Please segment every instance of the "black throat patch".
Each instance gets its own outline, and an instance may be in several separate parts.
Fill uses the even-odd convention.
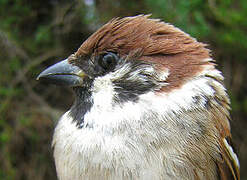
[[[73,105],[70,110],[70,114],[73,119],[74,122],[76,122],[76,126],[79,128],[82,128],[84,124],[84,117],[86,113],[90,110],[93,105],[92,92],[90,91],[91,83],[85,87],[76,87],[74,88],[75,94],[76,96],[75,101]]]

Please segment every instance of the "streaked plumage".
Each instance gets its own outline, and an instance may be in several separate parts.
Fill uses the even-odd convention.
[[[138,16],[112,20],[101,28],[86,40],[77,51],[61,64],[57,64],[40,74],[39,78],[72,86],[76,95],[75,103],[71,108],[58,122],[53,138],[54,156],[59,179],[170,179],[239,179],[239,163],[236,155],[231,146],[231,137],[229,121],[230,102],[223,84],[223,77],[216,67],[210,56],[210,52],[203,43],[198,42],[174,26],[141,15]],[[61,70],[66,64],[66,69]]]

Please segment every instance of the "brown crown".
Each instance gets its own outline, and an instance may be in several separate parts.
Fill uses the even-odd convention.
[[[205,44],[198,42],[187,34],[173,26],[156,19],[150,19],[149,16],[139,15],[140,16],[121,18],[123,19],[116,18],[112,20],[99,29],[84,42],[75,54],[78,57],[84,56],[89,57],[97,55],[109,51],[118,53],[121,56],[127,56],[129,57],[138,55],[138,59],[157,63],[160,70],[165,69],[169,69],[169,76],[167,82],[170,84],[161,90],[167,91],[179,87],[187,80],[192,77],[197,73],[200,72],[205,64],[213,64],[204,60],[210,57],[210,51],[205,46]]]

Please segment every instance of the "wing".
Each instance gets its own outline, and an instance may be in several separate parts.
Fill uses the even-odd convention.
[[[226,91],[221,89],[220,86],[216,86],[216,84],[211,84],[213,89],[216,90],[214,99],[210,104],[214,121],[215,121],[215,126],[217,129],[219,133],[219,143],[221,156],[221,160],[217,160],[216,163],[218,172],[218,176],[220,180],[228,180],[232,179],[235,180],[239,180],[240,178],[240,166],[239,161],[237,155],[234,151],[234,148],[231,140],[230,123],[230,101],[227,94],[226,95]]]
[[[228,179],[239,180],[240,178],[240,166],[238,158],[233,148],[230,137],[225,137],[227,138],[222,138],[222,145],[221,143],[222,149],[222,161],[220,162],[216,162],[218,170],[218,176],[220,180],[230,180]]]

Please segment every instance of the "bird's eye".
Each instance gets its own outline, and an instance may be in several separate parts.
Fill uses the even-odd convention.
[[[118,57],[115,53],[109,52],[108,53],[103,55],[99,60],[99,64],[103,69],[108,70],[112,70],[116,65],[119,58]]]

